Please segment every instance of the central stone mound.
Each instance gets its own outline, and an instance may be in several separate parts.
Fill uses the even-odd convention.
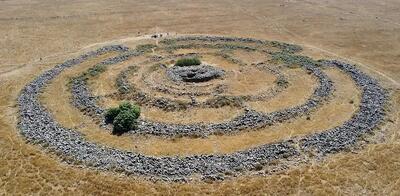
[[[221,77],[223,76],[225,72],[223,70],[210,65],[202,64],[200,65],[182,66],[174,66],[168,69],[167,72],[168,77],[174,81],[179,82],[186,82],[197,83],[204,82]]]

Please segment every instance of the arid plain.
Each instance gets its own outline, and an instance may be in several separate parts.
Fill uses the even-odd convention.
[[[10,195],[27,194],[69,195],[98,194],[110,195],[151,194],[173,195],[178,194],[214,194],[229,195],[233,194],[332,195],[400,195],[400,137],[398,132],[400,125],[400,2],[394,0],[384,1],[298,1],[294,0],[280,1],[175,1],[29,1],[25,0],[9,1],[0,1],[0,100],[0,194]],[[367,138],[365,143],[358,148],[335,154],[307,163],[292,166],[285,170],[266,175],[247,175],[215,182],[196,180],[187,183],[153,182],[140,178],[73,166],[63,163],[56,155],[48,153],[36,145],[28,144],[19,133],[17,97],[23,87],[41,73],[68,59],[78,56],[84,52],[108,43],[128,43],[136,37],[167,32],[171,34],[200,34],[275,40],[296,44],[303,47],[302,54],[318,59],[335,59],[355,64],[364,72],[377,79],[381,85],[390,91],[387,119],[375,134]],[[65,89],[67,78],[85,70],[92,62],[69,70],[46,88],[41,99],[59,122],[68,127],[74,127],[85,124],[81,131],[85,134],[88,140],[121,149],[132,150],[153,156],[228,153],[258,145],[277,141],[296,135],[302,135],[340,125],[358,109],[352,106],[359,104],[359,93],[349,77],[334,70],[324,70],[335,82],[336,89],[330,102],[311,115],[311,120],[302,118],[296,119],[287,124],[278,125],[261,130],[236,134],[232,136],[214,135],[207,138],[180,138],[171,140],[155,137],[144,137],[113,136],[97,130],[98,126],[69,104],[69,91]],[[309,95],[313,80],[299,70],[288,70],[293,85],[284,93],[265,103],[252,102],[252,106],[266,112],[290,106]],[[237,112],[233,109],[220,112],[206,111],[195,111],[182,118],[180,122],[213,121],[230,117]],[[110,89],[108,81],[114,80],[120,68],[113,69],[90,83],[90,87],[100,94]],[[146,118],[157,118],[167,122],[175,122],[183,113],[165,114],[157,110],[144,109],[143,113]],[[251,82],[235,90],[242,91],[252,86],[257,87],[257,82]],[[208,61],[219,63],[218,59],[209,57]],[[99,61],[108,56],[92,60]],[[252,79],[243,77],[244,82]]]

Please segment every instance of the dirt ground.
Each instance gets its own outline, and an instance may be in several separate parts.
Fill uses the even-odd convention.
[[[164,195],[187,194],[214,194],[227,195],[236,194],[273,195],[400,195],[400,139],[398,131],[400,127],[400,2],[395,0],[380,1],[364,0],[347,1],[309,0],[302,1],[292,0],[279,1],[271,0],[235,1],[219,0],[185,1],[172,0],[120,1],[91,0],[81,1],[54,1],[2,0],[0,6],[0,80],[0,195],[30,194],[49,195],[71,195],[98,194],[107,195],[160,194]],[[74,57],[96,46],[114,40],[127,41],[139,35],[166,32],[184,34],[208,34],[257,38],[298,44],[305,48],[304,54],[319,58],[335,58],[358,64],[361,70],[378,79],[382,85],[392,91],[388,120],[379,130],[385,137],[375,136],[377,143],[366,144],[362,149],[332,155],[323,160],[299,166],[268,176],[248,176],[212,183],[197,181],[186,183],[149,182],[141,179],[85,169],[63,164],[54,155],[47,153],[36,146],[26,143],[18,133],[16,99],[21,88],[40,73],[67,59]],[[157,138],[150,138],[138,145],[141,152],[156,155],[206,153],[215,152],[217,140],[219,152],[230,152],[293,135],[289,132],[275,135],[271,132],[263,132],[264,139],[258,139],[261,133],[251,132],[233,136],[216,136],[208,141],[191,141],[179,140],[174,142]],[[319,113],[326,118],[314,119],[306,125],[301,118],[287,126],[302,126],[297,134],[305,134],[320,128],[330,128],[349,118],[355,109],[346,104],[350,98],[357,102],[358,92],[345,76],[329,71],[330,76],[342,82],[333,103]],[[86,132],[88,138],[112,146],[131,149],[129,145],[103,134],[97,134]],[[74,127],[79,119],[75,116],[70,119],[61,117],[62,123]],[[49,92],[57,93],[57,86],[49,86]],[[314,121],[328,122],[319,127]],[[51,112],[58,113],[65,110],[61,107]],[[284,126],[273,128],[285,130],[291,128]],[[180,150],[173,150],[178,144],[182,145]],[[184,151],[184,145],[193,147]],[[272,109],[259,107],[262,111]],[[46,103],[52,108],[49,98]],[[65,97],[59,101],[68,102]],[[59,79],[60,86],[65,80]],[[133,138],[121,138],[125,141]],[[82,121],[90,120],[82,117]]]

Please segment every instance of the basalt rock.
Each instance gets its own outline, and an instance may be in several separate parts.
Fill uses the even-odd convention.
[[[349,75],[360,89],[362,93],[359,109],[349,120],[342,125],[294,140],[291,139],[275,143],[262,145],[245,150],[227,154],[195,155],[181,157],[175,156],[155,157],[108,147],[88,141],[78,130],[66,128],[56,121],[50,113],[39,100],[42,90],[66,69],[79,64],[99,55],[112,51],[126,52],[128,48],[121,46],[109,46],[85,54],[60,64],[38,76],[21,90],[18,100],[19,118],[18,127],[21,134],[28,142],[38,145],[45,149],[54,152],[68,163],[82,165],[101,170],[109,170],[121,172],[130,175],[144,176],[150,179],[157,179],[169,181],[186,181],[192,179],[196,175],[205,180],[223,180],[227,174],[237,174],[259,170],[262,165],[267,164],[273,161],[296,157],[309,151],[315,151],[323,155],[341,151],[355,145],[362,136],[373,131],[383,120],[385,116],[384,106],[388,97],[386,91],[373,79],[359,70],[355,66],[337,61],[327,61],[329,65],[340,69]],[[231,122],[214,125],[200,125],[202,131],[208,133],[216,129],[222,129],[228,132],[234,131],[239,127],[245,127],[252,128],[258,124],[269,123],[293,117],[303,113],[316,106],[330,93],[333,87],[330,80],[321,70],[314,66],[306,65],[305,67],[318,77],[319,85],[310,99],[305,103],[299,106],[268,114],[261,114],[247,109],[242,117],[238,118]],[[175,130],[164,129],[165,125],[150,124],[148,128],[152,132],[163,135],[175,134],[175,132],[192,133],[196,132],[197,127],[181,127]],[[83,106],[92,105],[96,105],[94,100],[82,100],[78,104]],[[87,91],[79,86],[83,83],[75,83],[78,87],[74,90]],[[83,99],[92,97],[84,93]],[[80,99],[82,93],[77,93]],[[94,106],[93,111],[98,110]],[[252,39],[248,41],[257,41]]]

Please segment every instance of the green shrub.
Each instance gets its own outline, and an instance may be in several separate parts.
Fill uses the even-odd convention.
[[[159,42],[166,45],[171,45],[176,44],[176,40],[172,39],[164,39]]]
[[[270,44],[274,47],[276,47],[282,50],[282,52],[293,53],[299,52],[302,51],[302,47],[301,47],[297,45],[285,43],[277,41],[271,41]]]
[[[175,66],[179,66],[181,67],[185,66],[200,65],[201,63],[201,61],[197,58],[182,58],[184,59],[179,59],[175,64]]]
[[[155,48],[158,46],[154,44],[144,44],[142,45],[138,45],[136,48],[136,50],[143,52],[151,52],[153,48]]]
[[[123,102],[117,107],[111,108],[106,111],[105,116],[105,122],[108,123],[112,123],[114,127],[113,128],[113,134],[118,134],[118,135],[130,130],[135,126],[140,115],[140,107],[136,105],[132,104],[128,102]]]
[[[132,110],[123,110],[119,112],[119,113],[115,118],[113,122],[114,127],[113,128],[113,134],[121,134],[128,131],[132,129],[137,122],[137,117],[136,113]]]
[[[105,114],[105,122],[108,123],[112,123],[117,115],[120,113],[120,109],[118,108],[111,108],[107,110]]]
[[[306,64],[313,65],[320,65],[320,63],[316,61],[309,57],[300,55],[295,55],[285,52],[276,52],[272,54],[272,61],[282,62],[290,66],[297,65],[308,65]]]
[[[122,102],[119,106],[120,111],[132,111],[136,117],[137,119],[140,115],[140,107],[136,105],[132,104],[129,102]]]
[[[96,76],[101,73],[105,71],[106,71],[107,67],[106,69],[106,65],[100,64],[96,64],[95,66],[88,69],[86,73],[93,77]]]

